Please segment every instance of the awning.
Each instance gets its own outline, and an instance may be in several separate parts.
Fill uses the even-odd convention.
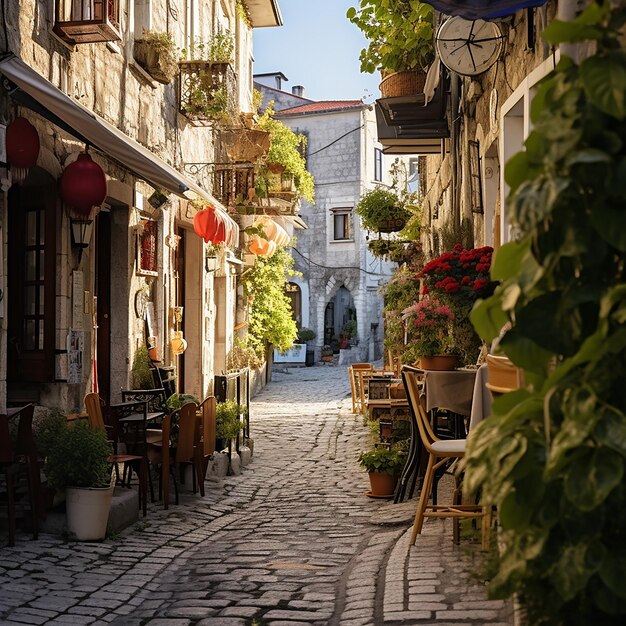
[[[38,113],[76,138],[97,148],[105,155],[115,160],[139,177],[158,189],[164,189],[190,200],[196,196],[211,203],[228,223],[232,223],[233,228],[238,228],[236,223],[227,214],[224,208],[217,200],[191,180],[114,126],[60,90],[14,55],[10,55],[0,60],[0,72],[8,81],[3,81],[5,88],[16,102]]]
[[[546,4],[547,0],[429,0],[428,3],[434,8],[444,14],[459,16],[469,20],[480,19],[488,20],[510,15],[522,9],[540,6]]]

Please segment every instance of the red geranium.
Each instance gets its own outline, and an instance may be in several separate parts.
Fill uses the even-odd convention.
[[[426,289],[435,293],[443,293],[471,301],[480,298],[489,296],[493,290],[494,284],[489,277],[493,249],[488,246],[465,250],[460,244],[456,244],[453,249],[432,260],[418,273],[417,277],[423,279]]]

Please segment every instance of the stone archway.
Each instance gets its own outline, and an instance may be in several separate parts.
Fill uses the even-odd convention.
[[[324,314],[324,344],[332,346],[334,351],[337,353],[340,347],[347,347],[341,344],[341,334],[346,324],[350,321],[357,319],[355,303],[350,290],[344,285],[340,285],[336,290],[333,297],[327,302]]]

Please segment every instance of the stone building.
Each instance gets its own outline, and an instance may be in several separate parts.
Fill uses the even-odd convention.
[[[551,48],[539,35],[560,10],[565,18],[576,9],[576,3],[549,1],[536,7],[517,10],[492,21],[500,46],[489,66],[473,76],[446,70],[445,65],[433,100],[425,107],[422,93],[409,105],[396,105],[392,100],[383,98],[377,101],[378,135],[387,153],[398,154],[410,151],[424,156],[426,165],[426,192],[423,204],[424,223],[428,228],[423,242],[426,252],[434,256],[452,247],[456,241],[469,246],[491,245],[497,248],[512,237],[504,206],[508,190],[504,178],[504,165],[511,156],[521,150],[530,130],[530,103],[537,84],[558,62],[560,50]],[[402,118],[407,130],[404,134],[390,123],[388,111]],[[436,31],[451,17],[441,13],[436,13]],[[446,6],[446,1],[433,2],[434,8]]]
[[[292,278],[297,323],[301,326],[310,328],[316,333],[314,358],[319,359],[323,345],[332,345],[338,350],[337,339],[347,321],[357,320],[357,336],[349,352],[342,352],[342,358],[351,361],[375,360],[383,356],[382,297],[378,290],[388,279],[394,265],[373,257],[367,248],[367,239],[374,235],[360,228],[360,220],[353,210],[362,194],[377,185],[391,185],[390,168],[395,158],[384,155],[376,139],[376,125],[373,107],[359,100],[339,101],[315,101],[305,98],[303,86],[294,86],[291,93],[279,89],[286,78],[281,73],[255,76],[255,86],[263,93],[265,105],[272,100],[279,119],[297,133],[307,136],[307,167],[315,178],[315,203],[302,202],[300,215],[309,228],[298,233],[294,251],[295,267],[303,276]]]
[[[131,385],[130,372],[136,350],[152,335],[166,376],[173,376],[179,389],[204,398],[212,389],[214,374],[224,371],[237,320],[237,263],[232,254],[239,244],[237,225],[212,193],[215,163],[224,161],[221,128],[242,125],[240,113],[252,112],[252,28],[282,24],[277,0],[223,0],[203,3],[196,0],[84,0],[23,0],[5,3],[4,28],[0,29],[2,89],[0,115],[9,135],[15,118],[24,117],[33,125],[41,145],[37,159],[26,173],[9,162],[1,172],[0,221],[2,229],[0,336],[0,406],[28,401],[69,410],[81,410],[83,394],[96,388],[105,401],[119,401],[119,391]],[[58,181],[66,169],[85,149],[106,175],[106,196],[101,208],[79,217],[59,194]],[[215,271],[208,267],[205,244],[192,230],[198,205],[213,203],[232,238]],[[162,44],[170,35],[177,76],[168,76],[141,51],[140,40],[148,40],[145,30],[160,34]],[[213,63],[206,55],[217,36],[232,33],[234,48],[231,63]],[[14,137],[13,150],[22,150],[25,137]],[[73,240],[74,227],[82,231],[83,243]]]

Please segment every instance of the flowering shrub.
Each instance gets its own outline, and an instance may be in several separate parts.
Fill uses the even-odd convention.
[[[452,251],[445,253],[426,264],[416,277],[424,279],[425,293],[432,292],[446,294],[471,302],[477,299],[490,296],[493,292],[495,285],[490,279],[489,274],[493,250],[490,246],[465,250],[460,244],[456,244]]]
[[[403,319],[407,321],[407,338],[417,354],[423,356],[430,356],[442,354],[452,347],[453,339],[451,332],[451,325],[456,316],[451,308],[435,299],[426,298],[406,308],[403,312]]]

